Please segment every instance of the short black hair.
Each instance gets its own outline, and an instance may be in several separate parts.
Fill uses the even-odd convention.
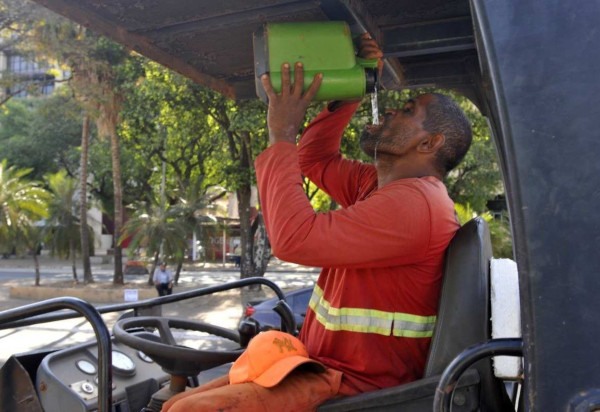
[[[436,154],[436,168],[445,175],[459,164],[466,154],[470,147],[472,140],[472,134],[471,123],[463,111],[455,101],[448,96],[438,93],[431,93],[434,97],[433,101],[427,106],[426,113],[426,117],[423,123],[423,127],[428,133],[435,134],[439,133],[445,135],[445,143]]]

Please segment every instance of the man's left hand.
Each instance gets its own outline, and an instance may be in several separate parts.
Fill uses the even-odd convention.
[[[294,83],[291,85],[290,72],[290,66],[287,62],[282,65],[282,80],[281,91],[278,95],[272,87],[269,75],[266,74],[261,77],[261,81],[269,100],[267,122],[269,130],[269,142],[271,145],[279,142],[287,142],[296,143],[296,137],[305,115],[308,106],[320,87],[322,80],[322,74],[315,75],[312,83],[304,94],[303,91],[304,76],[302,64],[298,62],[295,66],[294,73]]]

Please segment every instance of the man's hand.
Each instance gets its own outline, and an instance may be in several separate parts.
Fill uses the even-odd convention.
[[[369,59],[378,59],[378,68],[379,74],[380,76],[382,71],[383,65],[383,53],[376,41],[367,33],[363,33],[360,37],[359,42],[357,49],[357,56],[362,58]]]
[[[304,76],[302,63],[297,62],[295,66],[294,75],[294,82],[292,86],[290,76],[290,67],[288,63],[282,64],[282,82],[281,93],[277,94],[272,87],[269,75],[265,74],[261,78],[262,85],[268,97],[269,101],[267,120],[269,131],[269,141],[270,145],[280,142],[287,142],[296,143],[296,138],[301,124],[303,120],[308,106],[320,87],[322,80],[322,74],[315,75],[312,83],[304,94],[302,91],[303,87]]]
[[[363,33],[360,37],[357,46],[357,56],[366,59],[378,59],[378,77],[381,77],[383,66],[383,53],[376,41],[367,33]],[[329,111],[334,111],[338,108],[346,104],[352,104],[361,101],[361,99],[353,99],[351,100],[338,100],[330,102],[328,105]]]

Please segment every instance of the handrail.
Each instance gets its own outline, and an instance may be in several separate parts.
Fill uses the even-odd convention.
[[[70,309],[80,314],[72,317],[83,316],[90,322],[95,333],[98,345],[98,385],[99,389],[98,396],[98,411],[103,412],[110,412],[112,401],[112,381],[112,376],[109,368],[112,363],[112,344],[109,331],[100,315],[99,311],[89,303],[78,298],[70,297],[64,297],[60,298],[54,298],[7,310],[0,313],[0,323],[7,322],[12,325],[16,322],[10,322],[25,317],[40,315],[62,309]]]
[[[486,342],[469,347],[455,357],[449,365],[445,369],[436,388],[433,407],[433,412],[446,412],[450,411],[452,394],[461,375],[474,363],[479,360],[487,357],[500,355],[507,356],[522,356],[523,352],[523,342],[521,338],[503,338],[501,339],[493,339]]]

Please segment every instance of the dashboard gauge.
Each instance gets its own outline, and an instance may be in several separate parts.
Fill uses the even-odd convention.
[[[135,374],[135,364],[131,358],[122,352],[114,350],[112,352],[112,366],[115,371],[116,372],[127,375],[131,375]]]
[[[79,370],[86,374],[93,375],[96,373],[97,369],[95,365],[89,361],[84,359],[83,359],[76,361],[76,365]]]
[[[154,362],[151,357],[148,356],[148,355],[141,351],[138,351],[137,353],[139,358],[145,362],[149,363],[153,363]]]

